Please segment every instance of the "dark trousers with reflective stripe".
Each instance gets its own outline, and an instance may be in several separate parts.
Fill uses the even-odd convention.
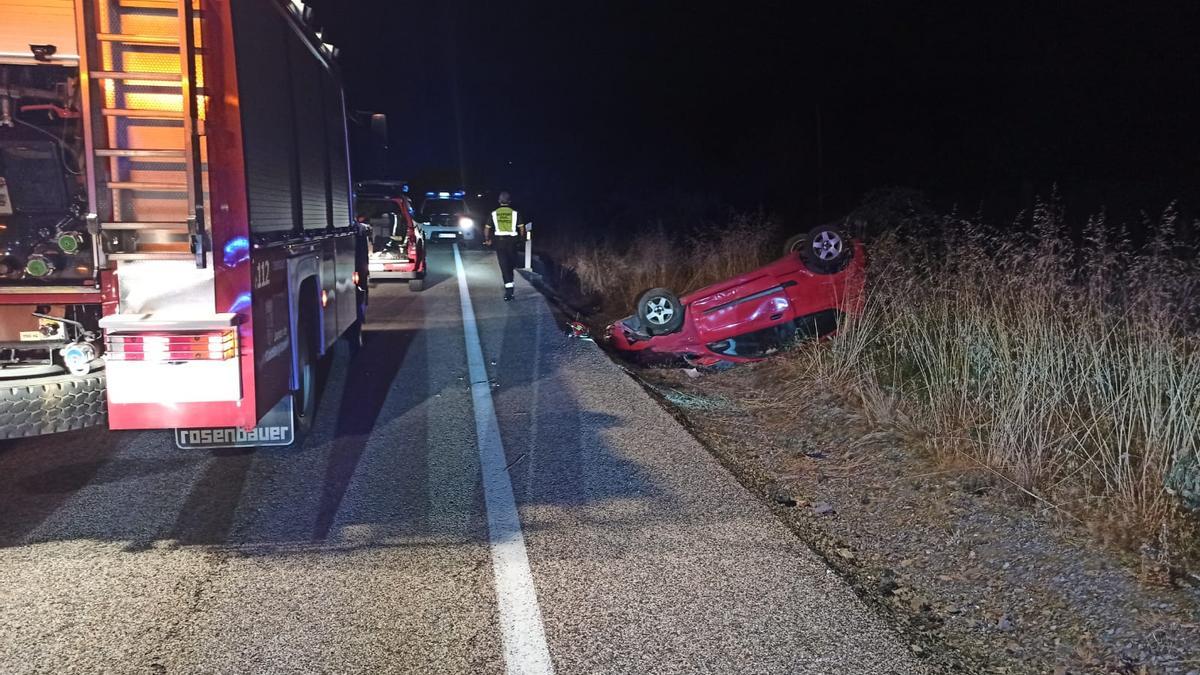
[[[505,284],[512,283],[514,270],[518,265],[520,236],[493,236],[493,243],[503,280]]]

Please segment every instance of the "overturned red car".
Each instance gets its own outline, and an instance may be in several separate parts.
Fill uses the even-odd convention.
[[[823,226],[788,240],[783,257],[763,267],[680,297],[666,288],[649,289],[637,299],[636,314],[609,325],[605,337],[612,347],[646,361],[683,361],[692,366],[711,366],[723,362],[739,363],[760,360],[778,352],[797,341],[833,334],[844,317],[861,312],[865,274],[865,250],[861,243],[850,241],[838,228]]]

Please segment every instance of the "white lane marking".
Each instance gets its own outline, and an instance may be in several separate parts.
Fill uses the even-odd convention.
[[[507,672],[513,674],[553,673],[537,598],[503,448],[464,267],[458,245],[454,244],[454,254],[463,322],[489,533],[489,542]]]

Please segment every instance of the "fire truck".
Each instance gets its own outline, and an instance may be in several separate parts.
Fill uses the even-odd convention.
[[[174,429],[180,447],[290,444],[311,425],[319,392],[319,365],[340,338],[358,341],[365,310],[369,227],[355,222],[346,130],[346,114],[335,48],[321,41],[310,6],[290,0],[0,0],[0,438],[28,436],[108,423],[110,429]]]

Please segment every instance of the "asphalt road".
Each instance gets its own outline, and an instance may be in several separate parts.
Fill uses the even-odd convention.
[[[0,672],[9,673],[517,672],[527,666],[504,637],[541,641],[558,673],[922,673],[905,644],[593,343],[565,338],[541,295],[519,279],[515,302],[504,304],[494,259],[478,250],[461,254],[486,370],[483,391],[490,392],[497,426],[477,426],[454,253],[444,246],[432,251],[426,291],[411,294],[403,284],[376,286],[362,352],[333,358],[315,429],[302,447],[218,452],[177,451],[168,433],[87,432],[0,443]],[[502,446],[521,531],[497,538],[492,494],[485,502],[479,434]],[[525,558],[540,635],[504,610],[521,578],[493,560]]]

